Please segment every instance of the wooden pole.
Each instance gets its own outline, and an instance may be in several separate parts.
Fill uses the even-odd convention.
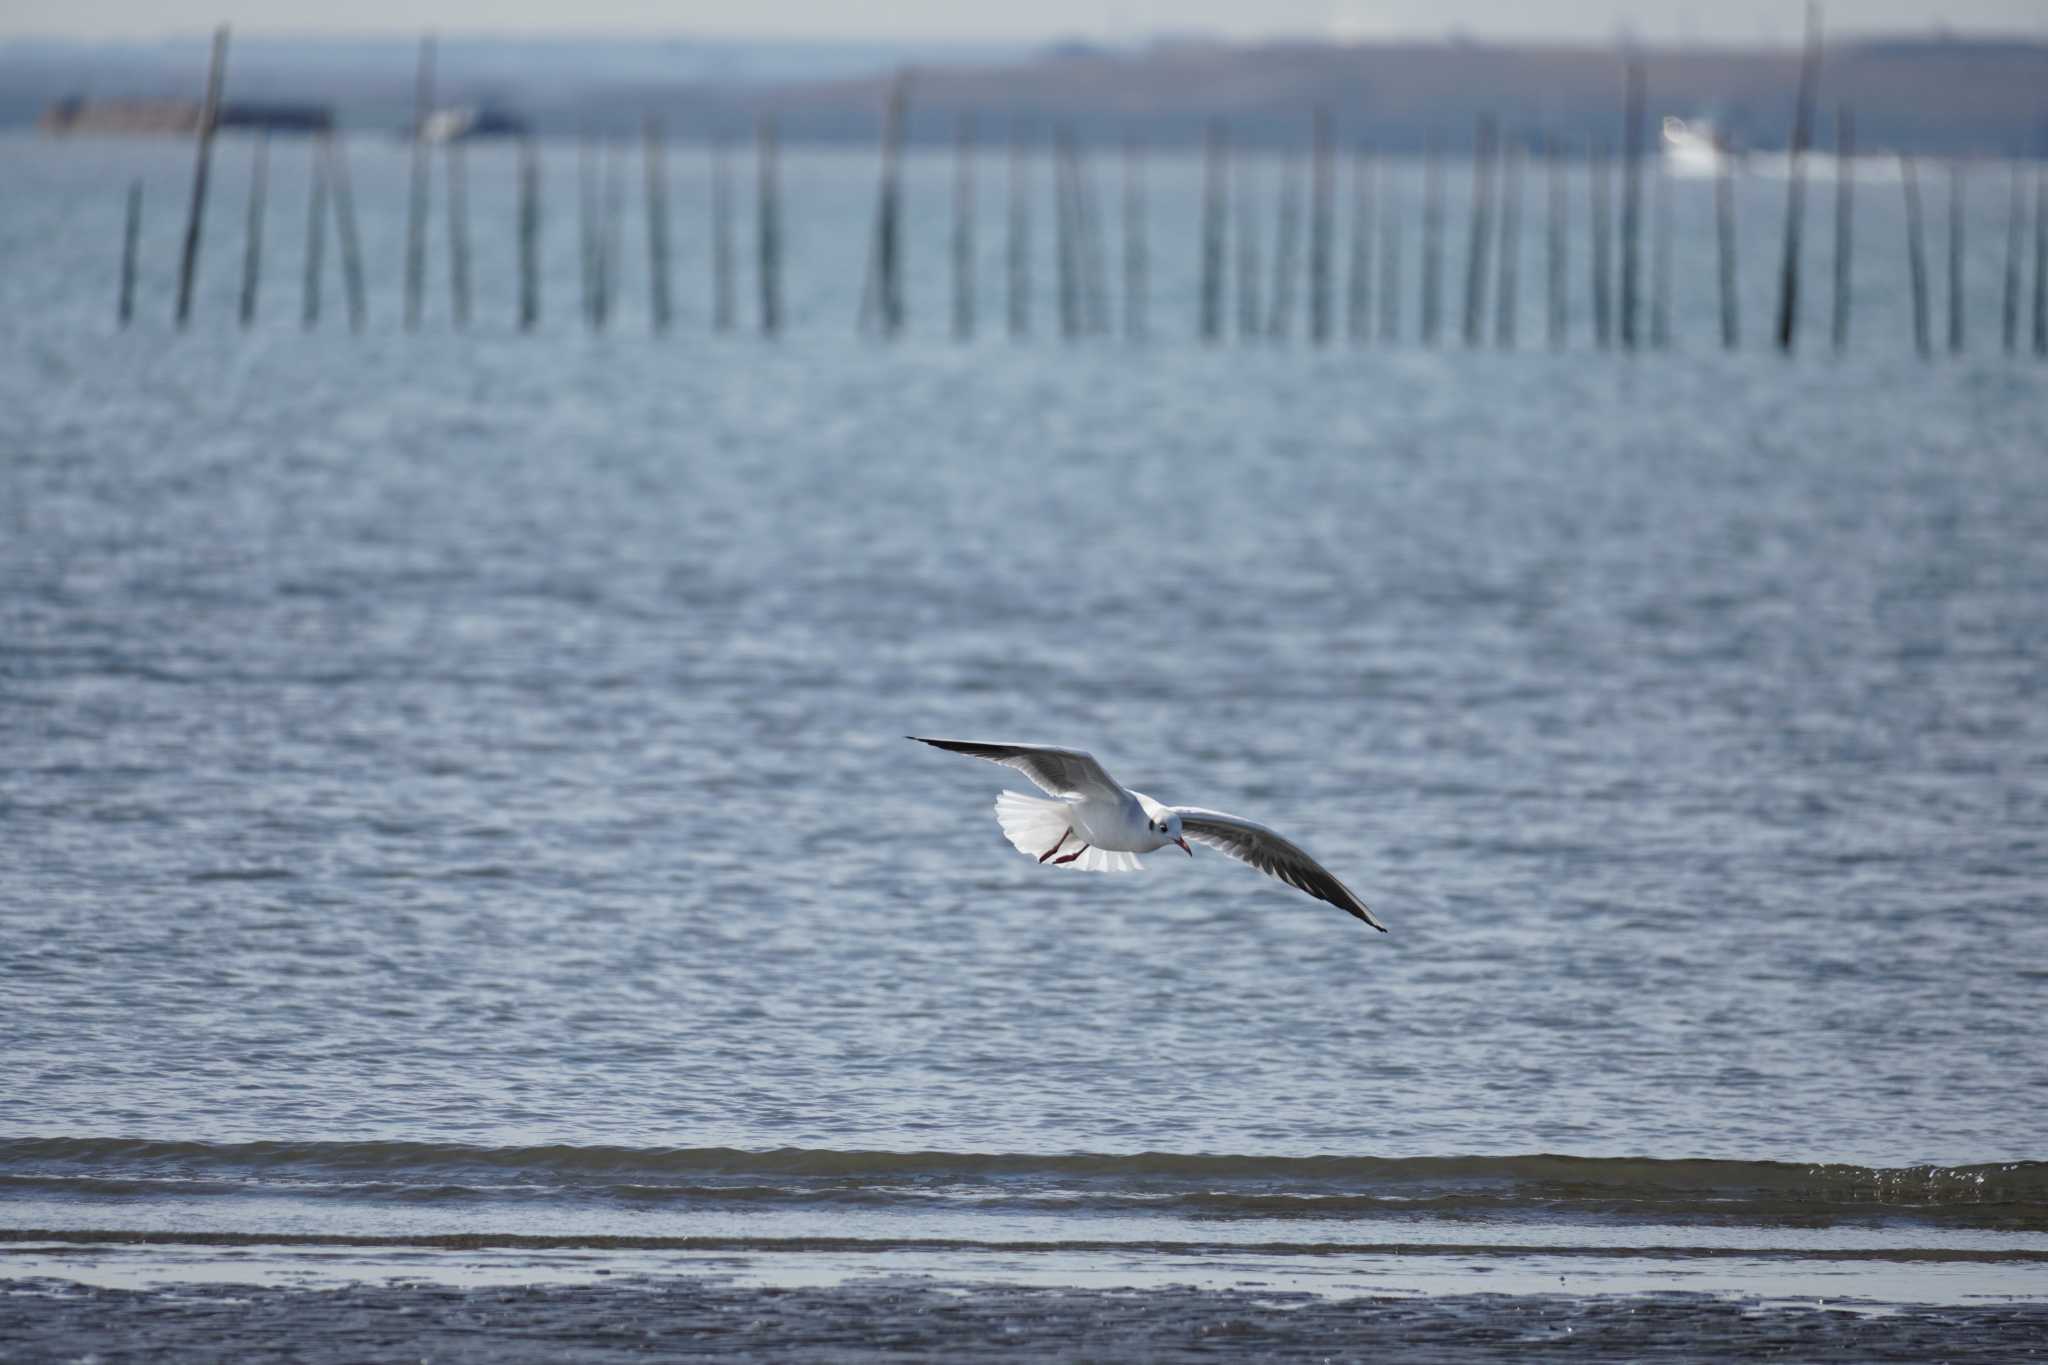
[[[1504,149],[1502,161],[1499,257],[1497,295],[1496,346],[1512,350],[1517,344],[1519,292],[1520,210],[1522,167],[1522,147],[1512,141]]]
[[[519,326],[521,331],[532,331],[538,323],[540,305],[538,255],[541,216],[538,156],[533,139],[529,135],[520,141],[518,230],[519,250]]]
[[[2048,169],[2037,166],[2035,171],[2036,185],[2034,220],[2035,267],[2032,318],[2033,349],[2037,356],[2048,357]]]
[[[1643,64],[1638,57],[1627,64],[1624,119],[1623,192],[1621,215],[1622,254],[1619,311],[1619,334],[1624,349],[1634,350],[1637,345],[1643,160],[1645,153],[1642,139],[1645,92]]]
[[[1300,191],[1298,167],[1291,156],[1283,155],[1280,176],[1274,255],[1274,269],[1266,331],[1273,340],[1283,340],[1290,337],[1298,262],[1300,227]]]
[[[586,132],[580,137],[578,147],[578,236],[582,311],[587,326],[598,326],[598,274],[599,252],[597,213],[598,191],[591,136]]]
[[[643,127],[644,200],[649,268],[650,328],[656,334],[666,333],[672,319],[672,300],[669,261],[668,194],[666,178],[664,132],[660,119],[652,114],[645,116]]]
[[[1567,266],[1568,258],[1568,205],[1564,163],[1561,147],[1555,137],[1545,137],[1549,207],[1547,233],[1547,322],[1548,342],[1552,349],[1560,349],[1566,344],[1568,324]]]
[[[902,261],[904,235],[901,208],[901,153],[907,114],[908,75],[898,79],[892,90],[888,112],[885,174],[887,183],[887,213],[885,223],[881,300],[888,334],[893,337],[901,330],[906,318]]]
[[[229,31],[225,24],[215,30],[205,94],[199,120],[193,188],[181,258],[175,317],[177,327],[182,329],[188,324],[193,296],[194,281],[201,240],[212,144],[217,126]]]
[[[359,334],[365,327],[367,314],[365,281],[345,149],[335,135],[330,132],[321,134],[326,158],[328,180],[335,209],[346,293],[348,298],[351,330]]]
[[[407,242],[404,287],[404,328],[409,331],[417,329],[422,314],[426,260],[425,236],[430,167],[427,152],[426,126],[433,109],[435,37],[430,33],[422,37],[416,75],[415,121],[413,131],[410,191],[408,203]]]
[[[1735,219],[1733,200],[1731,159],[1724,144],[1716,143],[1715,192],[1721,332],[1724,349],[1733,350],[1739,345],[1739,329]]]
[[[1059,322],[1062,339],[1071,342],[1080,334],[1083,324],[1080,300],[1077,215],[1070,134],[1062,127],[1055,131],[1054,155],[1056,252]]]
[[[726,135],[721,133],[714,137],[712,148],[712,183],[711,190],[713,287],[714,291],[713,330],[723,334],[733,329],[736,316],[729,145]]]
[[[1814,100],[1821,54],[1821,31],[1818,5],[1809,0],[1805,36],[1790,148],[1786,221],[1777,332],[1779,349],[1789,353],[1794,347],[1798,314],[1800,258],[1804,191],[1804,155],[1810,142]]]
[[[1073,255],[1073,170],[1067,163],[1067,129],[1058,126],[1053,132],[1053,269],[1059,306],[1059,339],[1069,343],[1079,333],[1078,296]]]
[[[1062,202],[1063,226],[1068,242],[1066,287],[1071,297],[1067,306],[1071,314],[1071,337],[1087,336],[1095,330],[1095,301],[1092,295],[1092,268],[1081,154],[1077,140],[1070,125],[1062,130],[1061,156],[1065,190]]]
[[[1463,337],[1466,347],[1477,347],[1482,341],[1489,251],[1492,240],[1494,165],[1497,155],[1497,127],[1493,114],[1481,114],[1478,118],[1475,136],[1473,163],[1474,179],[1465,288]]]
[[[2010,199],[2007,249],[2003,299],[2003,349],[2009,355],[2015,353],[2018,345],[2019,301],[2024,211],[2021,174],[2016,164],[2011,171]]]
[[[1423,217],[1421,325],[1421,342],[1431,348],[1438,343],[1441,315],[1442,243],[1444,215],[1443,181],[1440,150],[1433,134],[1426,149]]]
[[[608,138],[604,147],[603,237],[601,246],[600,297],[604,320],[609,320],[619,296],[624,257],[623,243],[624,155],[616,142]]]
[[[1390,190],[1381,195],[1380,225],[1379,340],[1382,345],[1391,345],[1399,340],[1401,286],[1400,273],[1402,223],[1397,192]]]
[[[1924,360],[1932,355],[1929,319],[1928,285],[1925,259],[1923,217],[1915,163],[1909,155],[1901,154],[1901,178],[1905,196],[1908,237],[1908,256],[1913,312],[1914,337],[1917,351]]]
[[[876,227],[862,312],[863,328],[877,327],[885,337],[895,338],[906,320],[900,265],[901,234],[900,213],[900,158],[910,76],[905,71],[892,82],[885,109],[881,140]]]
[[[1834,350],[1839,353],[1847,347],[1851,299],[1854,162],[1854,135],[1852,114],[1846,102],[1838,108],[1837,119],[1834,292],[1831,338]]]
[[[1124,331],[1127,342],[1137,343],[1145,341],[1148,331],[1148,293],[1149,271],[1143,151],[1135,137],[1128,137],[1125,144],[1123,213],[1124,241],[1123,271],[1124,293]]]
[[[1371,255],[1375,207],[1373,191],[1376,168],[1371,147],[1360,146],[1353,155],[1353,176],[1354,188],[1347,281],[1346,332],[1348,341],[1355,346],[1369,343],[1371,326]]]
[[[593,244],[592,248],[593,304],[592,328],[601,331],[608,325],[611,313],[613,274],[614,270],[613,151],[610,138],[596,143],[593,153]]]
[[[471,311],[471,280],[467,206],[466,165],[463,144],[460,138],[450,138],[446,144],[448,188],[448,223],[450,258],[451,306],[453,325],[459,329],[468,327]]]
[[[1009,206],[1006,249],[1007,330],[1013,340],[1028,336],[1030,325],[1030,204],[1029,151],[1023,130],[1013,120],[1009,149]]]
[[[1670,200],[1670,180],[1660,155],[1651,173],[1652,177],[1651,345],[1658,349],[1668,348],[1671,337],[1671,291],[1673,222]]]
[[[1109,331],[1107,273],[1104,234],[1092,172],[1076,140],[1072,145],[1074,158],[1075,206],[1084,302],[1084,325],[1089,334],[1102,335]]]
[[[1201,281],[1199,319],[1200,338],[1206,343],[1217,343],[1222,334],[1227,169],[1225,135],[1221,123],[1211,119],[1205,134],[1201,252]]]
[[[953,296],[952,332],[955,340],[966,341],[972,338],[975,321],[974,274],[974,222],[975,196],[973,170],[975,131],[973,114],[961,114],[957,125],[951,249]]]
[[[1319,105],[1314,111],[1312,126],[1311,202],[1309,256],[1309,326],[1311,344],[1320,347],[1328,344],[1331,331],[1331,288],[1335,175],[1329,110]]]
[[[239,311],[240,325],[246,329],[254,324],[260,281],[263,225],[267,187],[269,152],[269,132],[265,129],[257,138],[252,156],[252,168],[245,226],[245,248]]]
[[[596,245],[596,306],[600,330],[612,321],[612,304],[618,293],[618,150],[610,137],[602,137],[596,146]]]
[[[1611,283],[1612,279],[1612,203],[1608,149],[1604,145],[1594,148],[1590,169],[1591,215],[1591,253],[1592,317],[1597,347],[1605,349],[1612,345]]]
[[[310,184],[306,244],[303,267],[301,324],[308,331],[317,325],[320,310],[327,207],[327,177],[323,143],[315,142],[312,146],[309,177]]]
[[[117,319],[119,326],[125,328],[132,322],[133,304],[142,209],[142,182],[137,179],[131,181],[127,191],[119,292],[117,300]]]
[[[1964,173],[1961,161],[1951,161],[1949,165],[1949,225],[1948,246],[1949,322],[1948,337],[1949,349],[1952,354],[1960,354],[1964,348],[1964,323],[1965,307],[1964,284]]]
[[[1249,155],[1239,156],[1235,183],[1237,215],[1237,333],[1240,341],[1256,339],[1262,334],[1260,299],[1260,250],[1257,218],[1255,165]]]
[[[757,265],[761,332],[771,338],[779,335],[782,328],[782,218],[779,194],[779,131],[774,115],[762,115],[757,128]]]
[[[1069,316],[1062,325],[1070,337],[1086,336],[1094,330],[1094,316],[1080,155],[1071,127],[1062,129],[1060,150],[1063,176],[1062,223],[1068,245],[1065,272],[1066,310]]]
[[[601,306],[606,323],[617,313],[620,303],[623,262],[623,205],[624,195],[622,165],[625,154],[616,138],[607,135],[599,144],[599,285]]]
[[[610,141],[592,141],[590,148],[590,330],[604,333],[604,327],[612,318],[612,261],[609,256],[612,243],[612,222],[610,218]]]
[[[618,216],[613,202],[616,161],[612,155],[612,141],[606,137],[591,155],[595,167],[592,180],[592,247],[590,251],[590,277],[592,281],[592,324],[600,333],[612,318],[612,277],[619,268],[616,262],[614,228]]]

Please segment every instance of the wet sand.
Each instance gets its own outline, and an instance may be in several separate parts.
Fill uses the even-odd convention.
[[[431,1284],[362,1284],[319,1289],[218,1285],[133,1290],[17,1278],[0,1288],[0,1358],[13,1362],[99,1361],[492,1362],[606,1362],[655,1358],[848,1362],[974,1358],[1183,1361],[1234,1357],[1266,1360],[1503,1361],[1569,1353],[1574,1360],[2005,1361],[2048,1358],[2048,1303],[1948,1307],[1761,1304],[1705,1295],[1547,1296],[1470,1295],[1332,1300],[1318,1296],[1177,1288],[1125,1291],[879,1280],[816,1288],[742,1287],[713,1278],[667,1278],[601,1284],[468,1288]]]

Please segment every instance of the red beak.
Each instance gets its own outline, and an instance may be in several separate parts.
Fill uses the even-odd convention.
[[[1175,837],[1173,841],[1177,844],[1192,858],[1192,851],[1184,837]]]

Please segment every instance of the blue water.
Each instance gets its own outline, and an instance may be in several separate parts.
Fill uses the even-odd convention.
[[[2048,441],[2048,368],[1988,345],[1924,366],[1907,345],[1894,248],[1874,246],[1848,356],[1715,347],[1708,188],[1681,184],[1675,350],[1626,358],[1592,351],[1578,311],[1567,350],[1541,351],[1540,200],[1527,205],[1520,350],[1195,345],[1192,162],[1155,163],[1153,341],[1056,345],[1041,292],[1032,342],[946,340],[943,162],[913,163],[913,330],[894,348],[853,338],[872,167],[856,155],[789,159],[791,333],[775,344],[705,334],[701,235],[678,244],[679,328],[649,339],[630,264],[619,325],[595,338],[574,323],[574,218],[556,205],[542,333],[510,330],[508,231],[480,232],[478,327],[397,328],[403,156],[369,142],[353,147],[374,292],[368,333],[297,327],[299,206],[280,142],[266,303],[255,330],[234,328],[242,144],[227,142],[197,324],[174,337],[166,292],[187,148],[8,141],[0,231],[0,1042],[0,1221],[18,1227],[583,1228],[669,1232],[730,1210],[573,1179],[509,1222],[496,1194],[405,1153],[612,1147],[640,1186],[665,1151],[935,1152],[926,1186],[973,1191],[961,1154],[1711,1159],[1864,1168],[1857,1218],[1952,1200],[1904,1168],[2020,1170],[1975,1228],[2041,1229],[2048,1087]],[[1156,797],[1247,813],[1299,838],[1372,905],[1388,936],[1205,850],[1117,878],[1038,867],[1005,844],[988,807],[1011,773],[904,742],[906,732],[1079,744]],[[152,187],[142,322],[112,328],[121,185],[139,171]],[[370,1183],[455,1190],[427,1214],[304,1151],[283,1174],[245,1144],[338,1144],[397,1164]],[[1030,1188],[1054,1240],[1131,1212],[1061,1178]],[[1973,321],[1994,318],[2004,199],[1985,193],[1976,212]],[[1742,196],[1760,322],[1781,185],[1750,179]],[[983,320],[1001,319],[1001,166],[983,172]],[[477,154],[476,222],[507,202],[506,163]],[[1486,1197],[1541,1210],[1557,1189],[1510,1179]],[[1463,224],[1454,204],[1446,317],[1458,320]],[[797,1231],[845,1225],[803,1184]],[[1256,1197],[1324,1197],[1279,1166]],[[1407,1195],[1358,1178],[1374,1220]],[[554,148],[548,183],[573,186],[573,149]],[[1053,278],[1040,205],[1037,285]],[[859,1189],[919,1183],[894,1166]]]

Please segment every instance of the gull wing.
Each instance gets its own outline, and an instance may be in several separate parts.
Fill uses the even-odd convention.
[[[1174,807],[1186,836],[1290,884],[1313,897],[1339,907],[1383,933],[1386,929],[1351,890],[1297,845],[1262,824],[1227,813],[1191,807]]]
[[[1073,749],[1035,745],[957,741],[906,736],[911,739],[951,752],[982,758],[1017,770],[1051,796],[1104,796],[1121,799],[1124,791],[1089,753]]]

